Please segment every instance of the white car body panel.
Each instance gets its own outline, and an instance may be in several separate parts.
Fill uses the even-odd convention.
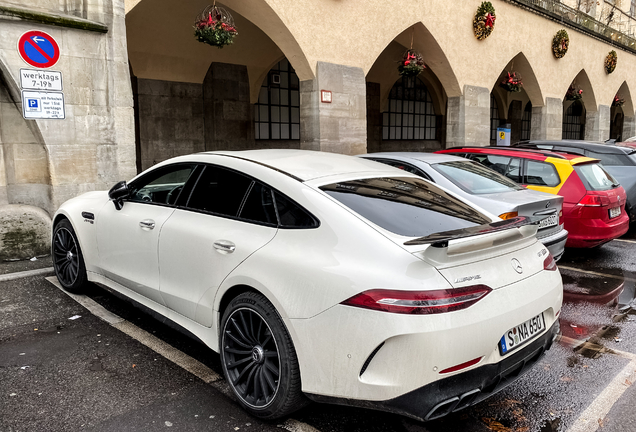
[[[212,215],[177,209],[164,226],[159,243],[160,290],[166,306],[190,319],[194,320],[207,327],[211,327],[214,315],[209,313],[211,304],[206,304],[205,300],[214,296],[206,296],[207,292],[215,293],[225,278],[229,274],[247,258],[274,238],[278,229],[273,227],[262,226]],[[235,245],[235,250],[231,253],[215,249],[214,244],[219,241],[229,241]],[[196,239],[196,242],[184,242],[183,239]],[[204,309],[197,314],[197,307]],[[198,306],[203,297],[204,303]]]

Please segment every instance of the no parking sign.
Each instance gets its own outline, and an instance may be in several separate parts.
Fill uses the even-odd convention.
[[[56,64],[59,59],[60,54],[60,50],[58,45],[54,38],[45,32],[34,30],[23,33],[18,42],[18,51],[23,60],[30,65],[37,68],[49,68]]]

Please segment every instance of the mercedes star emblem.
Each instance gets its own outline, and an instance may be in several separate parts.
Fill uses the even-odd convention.
[[[514,257],[511,261],[511,264],[514,270],[519,274],[520,274],[523,272],[523,268],[520,262],[515,258]]]

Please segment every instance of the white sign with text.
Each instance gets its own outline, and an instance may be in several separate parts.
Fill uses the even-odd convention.
[[[64,119],[65,115],[64,94],[59,92],[28,91],[24,90],[22,92],[23,118],[27,119]]]
[[[62,73],[58,71],[36,70],[26,69],[22,68],[20,71],[20,81],[22,89],[58,91],[62,91]]]

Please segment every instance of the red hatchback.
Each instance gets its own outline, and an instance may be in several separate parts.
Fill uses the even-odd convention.
[[[438,151],[437,153],[450,153],[477,161],[497,171],[528,188],[564,196],[563,217],[564,227],[569,233],[566,246],[580,248],[599,246],[624,234],[629,229],[629,218],[625,211],[626,197],[625,189],[602,167],[598,160],[578,155],[542,150],[531,150],[516,148],[478,147],[462,147]]]

